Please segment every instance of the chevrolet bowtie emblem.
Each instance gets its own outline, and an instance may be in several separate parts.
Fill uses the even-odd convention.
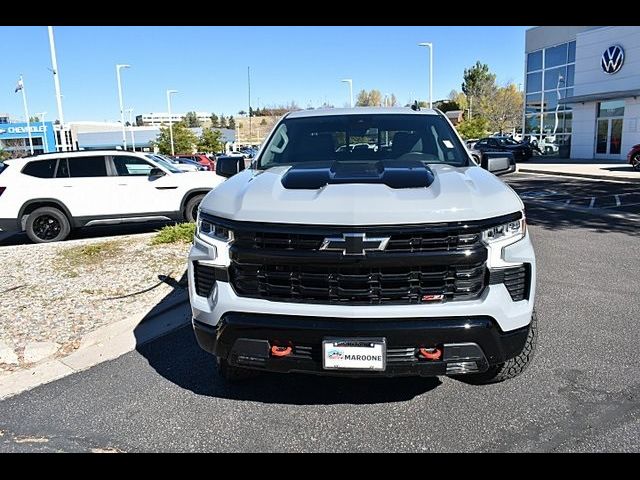
[[[325,238],[319,250],[342,251],[343,255],[365,255],[366,251],[372,251],[377,250],[381,251],[385,249],[391,237],[384,237],[368,238],[365,233],[343,233],[341,237],[329,237]]]

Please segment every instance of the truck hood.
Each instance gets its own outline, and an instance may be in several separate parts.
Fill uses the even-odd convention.
[[[430,165],[434,179],[428,187],[410,188],[393,188],[383,183],[346,183],[328,184],[320,188],[298,189],[288,189],[283,186],[282,179],[291,166],[274,167],[264,171],[245,170],[232,177],[210,192],[201,203],[201,209],[209,214],[233,220],[259,222],[301,224],[365,226],[480,220],[512,213],[524,208],[520,199],[513,190],[492,174],[477,166],[458,168],[446,165]]]

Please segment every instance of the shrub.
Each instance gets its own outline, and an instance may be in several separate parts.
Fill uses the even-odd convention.
[[[153,238],[151,242],[152,245],[165,244],[170,243],[183,242],[185,243],[192,242],[196,227],[195,223],[182,223],[180,224],[172,225],[163,227]]]

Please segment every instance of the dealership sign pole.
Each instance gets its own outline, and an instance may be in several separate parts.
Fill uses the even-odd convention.
[[[31,155],[35,154],[34,153],[33,144],[31,132],[30,120],[27,105],[26,94],[24,86],[23,76],[21,74],[15,92],[21,91],[23,99],[24,108],[27,127],[26,126],[27,130]]]
[[[60,125],[60,151],[67,151],[66,137],[66,133],[64,129],[64,118],[63,113],[59,77],[53,32],[52,26],[48,26],[48,30],[52,65],[52,70],[54,78],[54,83],[56,94],[56,98],[58,114]]]

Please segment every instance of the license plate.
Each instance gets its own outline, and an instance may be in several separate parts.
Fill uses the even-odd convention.
[[[384,371],[386,366],[386,344],[384,338],[328,338],[323,341],[323,369],[365,370]]]

